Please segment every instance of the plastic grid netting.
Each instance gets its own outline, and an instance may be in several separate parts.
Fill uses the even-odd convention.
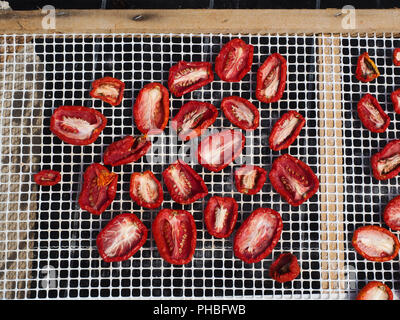
[[[2,298],[48,299],[69,298],[163,298],[177,299],[204,298],[326,299],[351,298],[367,280],[380,279],[395,289],[396,262],[370,263],[357,256],[349,241],[354,227],[371,222],[381,224],[380,213],[386,201],[396,194],[397,178],[386,183],[373,181],[368,165],[369,156],[394,134],[393,123],[386,134],[379,135],[379,139],[363,130],[353,108],[362,90],[376,89],[383,93],[379,100],[389,111],[389,95],[394,86],[396,70],[391,66],[390,53],[397,41],[390,34],[388,38],[339,37],[314,35],[272,35],[116,34],[108,35],[93,35],[1,36],[5,49],[1,54],[1,157],[0,252],[2,261],[0,286]],[[170,96],[172,118],[187,100],[211,101],[218,109],[223,96],[238,95],[250,100],[260,111],[260,127],[252,133],[246,133],[246,145],[241,157],[221,172],[212,173],[196,163],[193,155],[199,139],[182,143],[168,124],[162,135],[152,137],[153,145],[147,155],[135,163],[113,168],[119,174],[118,191],[114,202],[99,218],[81,210],[77,202],[81,187],[83,171],[93,162],[101,162],[105,146],[126,135],[139,134],[132,117],[132,107],[139,90],[147,83],[155,81],[166,85],[169,68],[180,60],[213,62],[223,44],[238,36],[254,46],[254,61],[250,73],[239,83],[222,82],[216,75],[214,82],[180,98]],[[189,163],[205,180],[209,193],[207,197],[184,207],[173,202],[164,186],[163,208],[186,209],[194,215],[197,228],[197,245],[193,261],[185,266],[172,266],[160,258],[151,233],[142,249],[127,261],[109,264],[101,260],[95,242],[98,233],[117,213],[134,212],[150,230],[152,222],[159,210],[150,210],[137,206],[129,197],[130,173],[151,170],[161,181],[161,172],[178,157]],[[203,222],[203,212],[208,199],[214,195],[235,197],[239,205],[239,217],[235,230],[254,209],[267,206],[281,213],[284,225],[280,241],[270,256],[255,264],[246,264],[234,257],[232,249],[233,236],[223,240],[208,235]],[[284,152],[300,158],[309,165],[321,180],[320,191],[299,207],[291,207],[272,188],[268,180],[259,194],[251,196],[238,193],[233,184],[233,170],[243,163],[258,165],[269,171],[273,160]],[[59,105],[82,105],[95,108],[108,117],[108,124],[96,142],[88,146],[71,146],[62,142],[49,131],[50,115]],[[280,101],[269,105],[255,100],[256,72],[267,56],[274,52],[280,52],[288,60],[288,73],[285,93]],[[274,152],[268,148],[268,138],[272,125],[287,110],[297,110],[307,119],[306,124],[296,142],[285,151]],[[92,80],[105,76],[113,76],[125,82],[126,88],[121,106],[113,107],[89,96]],[[272,280],[268,274],[270,264],[281,252],[292,252],[298,257],[302,272],[293,282],[280,284]],[[360,85],[352,75],[356,59],[363,49],[368,49],[379,66],[387,65],[377,84]],[[62,171],[62,183],[50,188],[36,187],[32,177],[35,172],[50,168]],[[219,110],[219,115],[209,132],[234,127]],[[338,104],[343,105],[342,109],[330,112]],[[331,177],[344,179],[332,182]]]

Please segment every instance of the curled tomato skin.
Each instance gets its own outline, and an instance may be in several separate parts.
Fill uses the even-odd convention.
[[[34,180],[36,184],[44,186],[51,186],[55,185],[59,183],[61,179],[61,175],[59,171],[51,170],[41,170],[41,171],[35,174],[34,176]]]
[[[235,256],[246,263],[255,263],[260,261],[270,254],[278,242],[283,228],[283,223],[279,213],[269,208],[259,208],[252,212],[248,218],[244,221],[237,231],[234,237],[234,244],[233,248]]]
[[[95,215],[99,215],[106,210],[113,201],[116,195],[118,178],[117,174],[109,171],[106,167],[98,163],[94,163],[87,168],[84,174],[84,180],[82,189],[78,201],[81,208]]]
[[[123,94],[125,87],[125,83],[116,78],[110,77],[106,77],[99,79],[95,80],[92,84],[92,90],[90,91],[90,95],[92,98],[99,99],[114,106],[120,105],[123,98]]]
[[[218,172],[225,168],[241,154],[245,144],[245,137],[240,131],[228,129],[213,134],[203,139],[199,144],[197,151],[197,158],[200,165],[213,172]]]
[[[125,164],[134,162],[138,160],[147,153],[151,146],[151,141],[147,139],[147,136],[141,136],[135,137],[131,136],[127,136],[122,139],[114,142],[108,146],[104,153],[103,160],[105,165],[117,166]]]
[[[133,114],[136,127],[144,134],[158,134],[162,132],[167,125],[169,117],[169,105],[170,103],[168,90],[160,83],[147,83],[140,91],[135,101],[133,108]]]
[[[94,109],[81,106],[59,106],[54,112],[50,120],[50,130],[59,138],[66,143],[74,145],[87,145],[94,142],[105,127],[107,123],[107,118],[98,111]]]
[[[319,181],[317,177],[309,166],[300,160],[288,154],[284,154],[276,159],[273,163],[269,174],[269,178],[274,189],[292,206],[298,206],[310,198],[318,191],[319,185]]]
[[[272,150],[277,151],[288,148],[296,139],[299,134],[305,123],[304,117],[299,113],[295,111],[291,110],[283,115],[274,125],[272,129],[271,133],[269,137],[269,145]]]
[[[371,281],[360,290],[356,298],[356,300],[393,300],[393,294],[391,290],[388,286],[381,282],[377,281]]]
[[[101,230],[96,239],[97,248],[100,255],[105,262],[115,262],[127,260],[137,252],[143,245],[146,242],[148,231],[146,227],[135,214],[127,213],[123,213],[118,215],[114,218]]]
[[[381,180],[385,180],[390,179],[396,176],[400,173],[400,140],[392,140],[380,151],[371,156],[371,164],[373,175],[376,179]]]
[[[171,127],[176,131],[180,139],[184,141],[187,141],[200,135],[210,126],[214,123],[218,115],[218,111],[216,107],[209,103],[197,101],[189,101],[182,106],[175,117],[173,119],[171,123]]]
[[[396,48],[393,52],[393,62],[395,66],[400,66],[400,48]]]
[[[244,130],[255,130],[258,126],[260,117],[258,109],[251,102],[246,99],[236,96],[230,96],[223,99],[221,103],[221,108],[224,114],[229,121],[236,126]]]
[[[163,201],[163,192],[162,187],[159,181],[151,171],[147,170],[146,172],[140,173],[136,172],[132,173],[130,181],[130,195],[133,201],[140,205],[140,206],[152,209],[159,207]]]
[[[382,227],[371,225],[363,226],[355,230],[352,240],[352,244],[356,251],[367,260],[379,262],[389,261],[395,258],[398,254],[400,244],[398,238],[392,233],[388,230]]]
[[[201,87],[206,85],[214,80],[214,76],[211,63],[207,62],[192,62],[180,61],[171,67],[169,71],[168,86],[170,91],[174,96],[179,97],[187,93],[191,92],[200,88]]]
[[[385,132],[390,123],[390,118],[384,111],[375,97],[369,94],[365,94],[360,100],[357,105],[357,109],[359,117],[364,126],[365,127],[372,132],[379,133]]]
[[[218,55],[215,61],[215,70],[218,76],[223,80],[229,82],[238,82],[250,71],[253,60],[254,47],[245,43],[244,41],[238,38],[235,38],[224,45]]]
[[[380,73],[377,67],[374,62],[369,56],[367,52],[362,53],[358,58],[356,72],[355,77],[356,75],[357,80],[361,81],[362,82],[368,82],[372,81],[377,78],[380,74]]]
[[[160,256],[168,263],[176,265],[183,265],[189,263],[192,259],[196,248],[197,234],[196,225],[192,214],[185,210],[162,209],[157,215],[152,224],[152,231]]]
[[[238,204],[234,198],[226,197],[213,196],[209,200],[205,209],[204,216],[204,220],[207,230],[209,234],[217,238],[226,238],[230,236],[234,228],[237,221],[238,213]]]
[[[400,114],[400,89],[397,89],[391,93],[391,99],[394,109],[394,111],[398,114]]]
[[[269,56],[264,62],[258,70],[257,75],[256,98],[260,101],[266,103],[271,103],[276,102],[281,99],[283,95],[286,83],[287,65],[286,59],[278,53],[274,53]]]
[[[238,192],[250,195],[253,195],[259,192],[262,188],[267,178],[267,171],[261,167],[250,165],[243,165],[235,171],[234,175],[235,183],[236,188]]]
[[[269,272],[271,277],[278,282],[282,283],[294,280],[300,273],[300,267],[298,263],[297,257],[291,253],[283,253],[271,264]]]
[[[180,204],[189,204],[194,202],[204,197],[208,194],[208,190],[206,185],[204,181],[200,175],[187,164],[179,159],[171,164],[168,168],[164,170],[162,174],[164,182],[170,194],[172,199],[176,202]]]
[[[400,196],[398,196],[389,201],[389,203],[385,206],[383,217],[384,221],[389,228],[396,231],[400,231]]]

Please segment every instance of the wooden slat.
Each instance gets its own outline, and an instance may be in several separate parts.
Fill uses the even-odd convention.
[[[370,10],[356,10],[355,16],[356,20],[355,29],[344,29],[341,22],[346,15],[341,9],[307,10],[266,10],[262,9],[238,10],[180,9],[182,10],[56,10],[56,30],[46,30],[42,28],[42,21],[45,15],[40,10],[34,11],[6,11],[0,13],[0,34],[67,33],[203,33],[310,33],[395,32],[400,31],[400,9]],[[137,15],[143,16],[142,20],[132,20]]]

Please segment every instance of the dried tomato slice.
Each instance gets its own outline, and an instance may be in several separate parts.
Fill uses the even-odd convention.
[[[400,229],[400,196],[398,196],[389,201],[384,210],[383,218],[387,226],[393,230],[399,231]]]
[[[390,118],[384,111],[375,97],[370,94],[365,94],[360,100],[357,105],[357,109],[359,117],[364,126],[369,130],[376,133],[381,133],[385,131],[388,127],[390,123]]]
[[[382,227],[371,225],[363,226],[355,230],[352,240],[352,244],[356,251],[367,260],[381,262],[388,261],[394,259],[398,254],[400,244],[398,238],[392,233],[388,230]]]
[[[211,135],[203,139],[198,146],[197,157],[199,163],[208,170],[216,172],[220,171],[226,167],[240,155],[245,143],[245,137],[240,131],[228,129]]]
[[[300,267],[298,263],[297,257],[291,253],[283,253],[271,264],[269,272],[271,277],[278,282],[282,283],[294,280],[300,273]]]
[[[59,106],[54,112],[50,120],[50,130],[64,142],[74,145],[87,145],[94,142],[105,127],[107,123],[107,118],[98,111],[94,109],[81,106]]]
[[[400,89],[397,89],[391,93],[391,99],[394,109],[395,112],[399,114],[400,114]]]
[[[267,103],[277,102],[282,96],[284,92],[286,82],[287,64],[285,58],[278,53],[274,53],[269,56],[264,62],[258,70],[257,75],[256,97],[259,101]]]
[[[296,139],[299,134],[305,123],[304,117],[299,113],[295,111],[291,110],[283,115],[275,124],[272,129],[269,139],[269,145],[272,150],[277,151],[288,148]]]
[[[215,122],[218,114],[217,108],[213,105],[209,103],[196,101],[189,101],[181,107],[178,113],[173,119],[171,123],[171,127],[176,131],[178,135],[181,140],[186,141],[201,135],[204,131],[206,129]]]
[[[137,252],[143,245],[146,242],[148,231],[146,227],[135,214],[128,213],[124,213],[118,215],[114,218],[101,230],[96,239],[97,247],[100,255],[105,262],[114,262],[127,260]]]
[[[400,140],[393,140],[387,144],[382,150],[374,154],[371,158],[371,165],[374,177],[379,180],[385,180],[390,179],[394,177],[399,174],[400,170]]]
[[[266,180],[267,176],[267,171],[261,167],[250,165],[243,165],[235,171],[234,175],[235,183],[236,188],[238,192],[250,195],[253,195],[259,192],[262,188]]]
[[[164,130],[168,122],[169,114],[169,94],[167,89],[160,83],[148,83],[140,91],[136,99],[133,109],[133,114],[136,126],[144,134],[159,134]]]
[[[214,79],[214,75],[212,71],[212,67],[211,63],[207,62],[189,62],[181,61],[171,67],[169,71],[168,86],[171,93],[178,97],[195,90],[213,81]]]
[[[197,236],[196,226],[192,214],[184,210],[180,210],[162,209],[157,215],[152,224],[152,231],[160,256],[167,262],[171,264],[180,265],[187,264],[192,260],[196,246]]]
[[[142,136],[127,136],[120,140],[114,142],[108,146],[104,153],[104,164],[106,165],[117,166],[125,164],[134,162],[138,160],[147,153],[151,145],[151,141],[147,139],[146,135]]]
[[[250,71],[253,60],[254,47],[245,43],[242,39],[235,38],[224,45],[218,55],[215,61],[215,70],[217,74],[222,80],[230,82],[238,82]]]
[[[90,92],[91,97],[100,99],[107,103],[112,104],[110,105],[116,106],[120,104],[122,100],[125,87],[125,83],[116,78],[110,77],[105,77],[100,79],[95,80],[92,84],[92,89]]]
[[[44,186],[51,186],[55,185],[59,183],[61,179],[61,175],[59,171],[51,170],[41,170],[41,171],[35,174],[34,176],[34,180],[36,184]]]
[[[132,173],[130,181],[130,195],[133,201],[136,202],[140,206],[152,209],[160,206],[163,201],[163,192],[162,187],[159,181],[151,171],[147,170],[146,172],[140,173],[136,172]]]
[[[309,166],[300,160],[288,154],[284,154],[274,161],[269,176],[270,180],[273,187],[287,202],[293,206],[298,206],[307,200],[317,192],[319,185],[319,181],[317,177]]]
[[[393,52],[393,62],[395,66],[400,66],[400,48],[396,48]]]
[[[279,240],[283,227],[283,223],[279,213],[269,208],[260,208],[253,211],[250,215],[239,228],[234,237],[234,244],[233,249],[236,257],[247,263],[255,263],[260,261],[270,254]]]
[[[258,109],[249,101],[243,98],[236,96],[230,96],[223,99],[221,103],[221,108],[228,120],[238,127],[244,130],[253,130],[257,128],[259,124],[259,118],[260,118]]]
[[[393,294],[391,290],[388,286],[381,282],[377,281],[371,281],[361,289],[356,298],[356,300],[393,300]]]
[[[238,204],[234,198],[226,197],[213,196],[209,200],[205,209],[204,215],[204,219],[207,230],[212,236],[219,238],[225,238],[230,236],[234,228],[237,221],[238,213]]]
[[[372,81],[377,78],[380,74],[380,73],[377,67],[374,62],[369,56],[367,52],[365,52],[359,56],[357,64],[356,73],[355,75],[357,79],[358,80],[362,82],[368,82]]]
[[[82,190],[79,197],[79,204],[82,209],[99,216],[111,204],[115,197],[117,189],[118,176],[116,173],[110,172],[107,168],[100,164],[94,163],[87,168],[84,174],[84,180]]]
[[[183,204],[189,204],[194,202],[201,198],[205,197],[209,193],[204,181],[199,174],[195,171],[187,164],[179,159],[171,164],[168,168],[163,171],[162,175],[166,186],[173,200],[178,203]]]

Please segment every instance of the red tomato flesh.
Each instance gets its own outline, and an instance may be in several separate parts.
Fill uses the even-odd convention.
[[[259,192],[262,188],[266,180],[267,176],[267,171],[261,167],[250,165],[244,165],[237,169],[234,174],[235,184],[237,191],[249,195],[253,195]]]
[[[357,108],[358,114],[360,119],[365,127],[372,132],[379,133],[384,132],[388,127],[390,123],[390,117],[384,112],[376,98],[369,94],[365,94],[358,103]]]
[[[395,66],[400,66],[400,48],[396,48],[393,52],[393,62]]]
[[[218,114],[218,111],[215,106],[209,103],[196,101],[189,101],[181,107],[178,113],[173,119],[171,123],[172,128],[176,131],[178,135],[181,140],[186,141],[201,135],[204,131],[206,129],[215,122]]]
[[[386,285],[381,282],[375,281],[371,281],[365,286],[361,289],[357,296],[356,300],[393,300],[393,294],[390,288]]]
[[[389,201],[384,210],[384,214],[383,216],[386,224],[388,226],[393,230],[399,231],[400,229],[400,196],[398,196]]]
[[[152,232],[160,255],[167,263],[178,265],[188,264],[192,259],[196,248],[197,234],[195,222],[193,216],[188,211],[180,210],[162,209],[157,215],[152,224]]]
[[[36,184],[44,186],[51,186],[55,185],[59,183],[61,179],[61,175],[60,172],[53,170],[41,170],[41,171],[35,174],[34,176],[34,180]]]
[[[273,262],[270,268],[270,276],[278,282],[282,283],[286,282],[291,281],[297,277],[300,273],[300,267],[296,256],[290,253],[283,253]]]
[[[51,118],[50,123],[50,130],[64,142],[74,145],[87,145],[93,143],[98,137],[107,124],[107,120],[101,113],[94,109],[81,106],[61,106],[56,109]]]
[[[380,74],[380,73],[377,67],[374,62],[369,56],[367,52],[365,52],[359,56],[357,64],[356,73],[355,75],[357,79],[358,80],[362,82],[369,82],[377,78]]]
[[[282,220],[279,213],[269,208],[259,208],[252,212],[239,228],[234,237],[234,253],[236,257],[247,263],[255,263],[260,261],[270,254],[279,240],[283,226]]]
[[[397,89],[391,93],[391,100],[393,105],[394,111],[398,114],[400,114],[400,89]]]
[[[146,171],[143,173],[138,173],[136,172],[132,173],[130,181],[130,195],[133,201],[134,201],[139,205],[151,209],[156,208],[160,206],[163,200],[163,194],[162,187],[160,183],[155,176],[151,171]]]
[[[142,247],[146,240],[148,231],[144,224],[139,219],[135,214],[128,213],[124,213],[118,215],[107,224],[99,233],[96,240],[97,247],[101,257],[106,262],[114,262],[126,260],[132,256]]]
[[[234,228],[237,221],[238,213],[238,204],[234,198],[214,196],[209,200],[205,209],[204,215],[204,219],[207,230],[212,236],[219,238],[225,238],[230,236]]]
[[[114,106],[116,106],[120,104],[122,100],[125,86],[124,82],[123,82],[118,79],[110,77],[106,77],[99,79],[95,80],[92,84],[92,89],[89,94],[94,98],[98,98]]]
[[[259,124],[259,120],[260,116],[258,110],[252,103],[245,99],[237,96],[230,96],[223,99],[221,103],[221,107],[227,119],[233,124],[238,127],[244,130],[253,130],[257,128]]]
[[[238,82],[250,71],[253,60],[253,56],[254,46],[246,44],[243,40],[237,38],[230,41],[223,46],[215,61],[215,70],[217,74],[222,80],[230,82]]]
[[[400,140],[393,140],[387,144],[382,150],[374,154],[371,158],[371,165],[374,177],[379,180],[385,180],[390,179],[394,177],[399,174],[400,170]]]
[[[199,174],[195,171],[187,164],[179,159],[171,164],[167,169],[163,171],[162,175],[166,186],[170,194],[172,199],[176,202],[182,204],[189,204],[194,202],[201,198],[205,197],[209,193],[204,181]]]

